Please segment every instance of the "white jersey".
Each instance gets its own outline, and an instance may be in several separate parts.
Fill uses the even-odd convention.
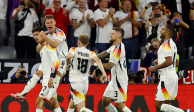
[[[125,53],[125,47],[123,43],[122,42],[120,43],[119,44],[115,46],[114,43],[107,51],[109,54],[110,52],[110,58],[109,62],[111,62],[115,64],[112,68],[111,71],[111,82],[113,82],[113,85],[124,85],[128,84],[128,80],[127,69]]]
[[[171,79],[171,78],[175,79],[176,76],[176,78],[178,77],[176,73],[175,67],[176,67],[177,52],[177,48],[176,45],[172,39],[167,39],[169,40],[164,41],[159,48],[158,53],[158,64],[161,64],[166,61],[165,57],[171,56],[172,58],[172,64],[164,68],[159,69],[160,79],[167,79],[165,78]]]
[[[73,57],[70,69],[69,75],[69,79],[71,83],[74,82],[79,82],[88,83],[88,78],[91,66],[91,61],[92,57],[96,56],[96,53],[87,49],[88,48],[82,47],[72,47],[69,51],[73,56]]]
[[[60,29],[59,28],[55,28],[55,31],[53,35],[49,35],[51,34],[47,31],[44,33],[52,40],[53,40],[57,39],[61,41],[61,42],[56,48],[57,55],[60,61],[65,61],[66,60],[66,56],[68,52],[67,42],[65,33]]]
[[[50,77],[51,73],[55,73],[58,69],[59,65],[59,60],[57,56],[57,54],[55,48],[51,48],[48,43],[47,45],[46,45],[41,49],[40,54],[41,60],[41,64],[43,75],[43,80],[45,76],[46,77]]]

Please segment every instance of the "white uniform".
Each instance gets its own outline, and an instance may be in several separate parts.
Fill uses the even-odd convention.
[[[66,61],[66,56],[68,52],[67,42],[65,33],[61,30],[57,28],[55,28],[55,31],[53,35],[49,35],[51,34],[47,31],[45,33],[49,38],[53,40],[57,39],[61,41],[61,43],[56,47],[57,57],[58,57],[60,62],[58,70],[62,75],[66,73],[65,67]],[[39,67],[39,70],[41,70],[41,67]]]
[[[178,89],[178,77],[175,70],[176,65],[177,53],[177,49],[176,45],[172,39],[169,39],[162,43],[163,44],[159,47],[158,54],[158,64],[161,64],[166,61],[165,58],[166,57],[171,56],[172,58],[172,64],[164,68],[160,69],[159,68],[160,81],[158,85],[156,93],[156,96],[155,100],[160,101],[170,100],[174,100],[177,95]]]
[[[125,47],[123,43],[122,42],[117,45],[112,45],[107,51],[109,54],[110,52],[110,58],[109,62],[111,62],[115,64],[112,68],[111,71],[111,80],[108,85],[105,91],[103,96],[111,98],[113,98],[117,103],[124,102],[127,100],[127,92],[128,80],[127,69],[126,62],[125,51]]]
[[[87,49],[88,48],[82,47],[74,47],[69,50],[70,51],[68,52],[73,54],[73,57],[70,69],[69,76],[70,83],[71,93],[73,97],[72,100],[74,101],[74,105],[78,104],[83,101],[85,101],[85,96],[88,90],[88,78],[90,70],[91,65],[91,61],[92,57],[96,56],[96,53]]]
[[[51,48],[48,44],[46,45],[42,48],[40,52],[41,60],[41,65],[43,66],[40,66],[43,73],[43,77],[42,86],[43,87],[39,95],[40,97],[44,97],[48,94],[49,90],[48,85],[49,78],[50,80],[51,73],[56,73],[59,66],[59,60],[57,56],[57,54],[55,48]],[[54,99],[57,95],[56,90],[53,95]],[[59,79],[57,75],[54,81],[54,82]]]

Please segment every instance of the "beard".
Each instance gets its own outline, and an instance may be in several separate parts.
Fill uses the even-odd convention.
[[[163,34],[161,34],[160,38],[163,39],[165,38],[165,35]]]
[[[114,43],[115,39],[114,41],[112,38],[108,41],[111,43]]]

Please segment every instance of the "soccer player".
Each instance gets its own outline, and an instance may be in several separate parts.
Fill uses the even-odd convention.
[[[111,39],[108,41],[114,44],[107,50],[98,55],[98,58],[102,58],[107,56],[110,55],[110,59],[108,63],[103,64],[103,67],[106,69],[111,70],[111,80],[108,85],[104,93],[102,100],[103,106],[110,112],[117,112],[116,108],[111,104],[111,100],[113,99],[116,103],[117,104],[117,108],[123,112],[131,112],[131,111],[125,104],[125,103],[127,99],[127,93],[128,81],[127,70],[126,59],[125,55],[126,55],[125,51],[125,47],[123,43],[122,44],[122,39],[124,35],[124,31],[122,28],[118,27],[114,27],[111,33]]]
[[[160,75],[160,81],[159,83],[156,91],[155,104],[156,109],[166,112],[192,112],[192,110],[191,109],[183,110],[178,108],[171,105],[171,100],[173,100],[176,98],[178,90],[178,77],[175,70],[175,67],[178,66],[177,52],[177,48],[176,45],[172,39],[172,37],[174,33],[174,28],[170,25],[165,25],[160,32],[161,34],[161,38],[163,41],[163,42],[159,48],[158,53],[158,65],[149,67],[149,69],[150,73],[156,70],[158,70]]]
[[[107,77],[103,67],[102,63],[98,57],[96,56],[95,52],[89,50],[85,47],[89,44],[89,39],[90,39],[87,35],[83,34],[82,34],[78,36],[78,41],[77,46],[79,47],[74,47],[70,49],[68,55],[67,53],[66,62],[67,62],[66,69],[68,69],[70,68],[69,76],[70,84],[70,88],[72,96],[71,101],[70,99],[69,106],[67,112],[74,112],[75,106],[78,110],[78,112],[93,112],[85,107],[85,96],[88,90],[88,78],[91,65],[91,60],[94,60],[97,64],[103,75],[102,74],[103,83],[107,81]],[[71,64],[70,65],[71,58],[72,60]]]
[[[64,35],[63,31],[55,27],[55,23],[56,24],[54,16],[50,15],[46,15],[48,16],[45,16],[45,24],[48,30],[47,32],[46,30],[46,36],[45,33],[42,31],[41,30],[40,36],[41,36],[48,42],[51,47],[56,48],[57,55],[59,59],[60,62],[58,72],[57,70],[57,75],[61,78],[62,78],[62,74],[65,74],[65,66],[66,56],[65,56],[68,52],[68,48],[67,46],[65,34]],[[40,79],[43,75],[42,70],[40,69],[42,69],[41,65],[40,65],[37,72],[35,73],[31,79],[26,85],[24,89],[21,93],[13,94],[10,95],[16,98],[22,101],[26,98],[25,97],[30,90],[34,88],[36,84]],[[51,88],[47,96],[44,98],[47,103],[48,103],[52,95],[55,91],[59,84],[57,81],[54,87],[55,88]],[[42,49],[45,44],[44,43],[42,44],[39,43],[36,49],[38,53]],[[53,83],[53,79],[52,78],[49,80],[48,87],[51,87]]]

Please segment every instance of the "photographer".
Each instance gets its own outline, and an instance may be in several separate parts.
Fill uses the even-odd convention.
[[[128,79],[128,84],[131,84],[142,83],[142,79],[144,75],[145,74],[141,71],[139,71],[136,73],[134,69],[129,69],[128,72],[128,77],[129,81]]]
[[[17,72],[16,73],[16,74],[11,77],[11,82],[9,83],[26,83],[33,77],[31,75],[27,74],[25,67],[23,65],[19,65],[18,68]]]
[[[143,67],[149,67],[153,65],[153,62],[156,58],[157,60],[157,53],[160,45],[160,41],[156,38],[155,38],[151,40],[151,46],[148,46],[147,49],[147,53],[143,61]]]
[[[98,67],[97,69],[93,70],[93,74],[89,76],[89,83],[102,83],[103,82],[102,79],[103,81],[102,77],[102,73]],[[105,82],[106,83],[109,81]]]
[[[38,17],[36,13],[35,9],[29,8],[28,5],[29,0],[20,0],[20,4],[19,7],[14,10],[12,16],[12,20],[15,24],[15,35],[14,33],[15,42],[16,58],[19,59],[25,59],[25,53],[27,58],[28,59],[35,59],[36,57],[36,47],[37,45],[33,37],[32,30],[32,29],[38,25]]]

